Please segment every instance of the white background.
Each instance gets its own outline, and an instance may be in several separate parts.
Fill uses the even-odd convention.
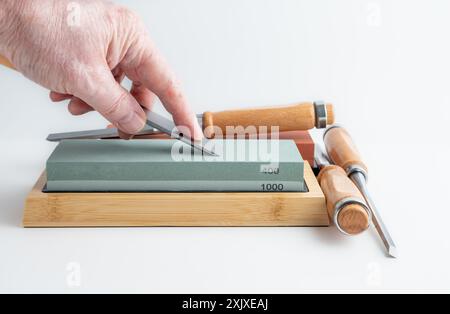
[[[25,230],[20,227],[24,199],[42,170],[54,145],[44,141],[48,133],[104,127],[106,122],[94,113],[82,118],[70,117],[63,105],[50,103],[46,91],[12,71],[0,68],[0,142],[0,292],[184,292],[188,293],[225,292],[242,293],[332,291],[450,291],[450,263],[449,150],[450,97],[448,92],[450,67],[450,2],[445,0],[188,0],[123,1],[142,15],[154,39],[177,73],[196,112],[262,105],[286,104],[303,100],[325,99],[336,104],[338,121],[351,131],[371,171],[370,189],[400,249],[400,259],[393,260],[385,258],[380,242],[374,231],[355,238],[342,237],[334,228],[190,228]]]

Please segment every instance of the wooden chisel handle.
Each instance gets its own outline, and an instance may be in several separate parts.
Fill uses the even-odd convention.
[[[350,235],[356,235],[361,233],[368,229],[370,224],[370,212],[365,202],[363,197],[358,189],[348,177],[344,170],[340,166],[328,166],[322,169],[319,175],[318,180],[325,195],[327,200],[327,208],[330,218],[343,233]]]
[[[1,54],[0,56],[0,64],[12,69],[14,69],[14,67],[9,60],[4,57]]]
[[[362,160],[361,156],[356,147],[351,137],[347,131],[343,128],[339,126],[332,126],[325,132],[324,137],[324,142],[329,156],[333,163],[341,167],[346,171],[348,175],[356,170],[360,171],[367,176],[368,172],[368,168]]]
[[[267,127],[266,131],[270,132],[272,126],[279,127],[279,132],[290,131],[303,131],[312,129],[315,127],[319,127],[323,128],[334,123],[334,115],[333,106],[330,104],[307,102],[289,106],[255,109],[237,110],[227,111],[212,113],[214,112],[205,112],[203,116],[203,126],[206,137],[211,138],[215,136],[213,128],[219,128],[224,136],[227,134],[227,127],[242,127],[247,128],[246,132],[259,134],[261,127]],[[318,112],[318,104],[321,108],[322,112]]]

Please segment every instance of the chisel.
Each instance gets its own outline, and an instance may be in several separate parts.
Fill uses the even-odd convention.
[[[316,150],[315,159],[317,164],[321,170],[318,177],[318,181],[326,198],[327,204],[327,208],[330,219],[335,224],[339,231],[347,235],[357,235],[364,232],[369,228],[371,217],[371,213],[365,202],[363,197],[358,189],[347,176],[344,170],[340,167],[335,165],[331,165],[327,155],[318,144]]]
[[[220,112],[206,112],[198,116],[206,137],[211,138],[215,137],[216,132],[220,131],[223,136],[227,134],[228,127],[236,128],[241,127],[247,133],[260,134],[260,132],[269,133],[272,126],[278,127],[280,132],[289,131],[305,131],[315,128],[324,129],[328,126],[333,124],[335,120],[333,106],[322,101],[313,102],[305,102],[287,106],[238,110],[232,110]],[[90,139],[101,138],[109,138],[116,133],[112,130],[94,130],[88,132],[84,131],[78,134],[73,133],[65,134],[52,134],[48,139],[53,141],[57,140],[66,139],[65,137],[76,138],[79,136]],[[0,63],[10,68],[14,68],[12,64],[5,58],[0,55]],[[145,135],[145,132],[154,132],[150,128],[139,135]]]
[[[361,156],[348,132],[343,128],[339,126],[331,126],[324,132],[324,142],[329,156],[332,162],[344,169],[349,178],[353,181],[360,191],[367,203],[372,213],[372,221],[386,248],[389,256],[396,258],[398,253],[396,246],[387,228],[383,222],[379,212],[376,207],[373,200],[370,195],[367,185],[368,173],[368,168],[362,160]]]
[[[216,113],[208,112],[198,115],[199,123],[205,132],[205,136],[210,139],[216,137],[216,134],[210,130],[220,130],[223,135],[227,135],[227,127],[243,127],[239,130],[246,132],[246,134],[258,134],[264,127],[269,134],[272,126],[279,127],[279,132],[294,131],[305,131],[315,128],[325,128],[334,122],[334,117],[333,106],[320,101],[312,103],[305,102],[295,105],[275,107],[260,109],[252,109],[218,112]],[[118,129],[101,129],[99,130],[84,131],[50,134],[47,140],[55,142],[70,139],[105,139],[118,137]],[[151,128],[146,128],[137,135],[148,135],[155,134],[155,130]],[[220,124],[215,125],[216,122]]]

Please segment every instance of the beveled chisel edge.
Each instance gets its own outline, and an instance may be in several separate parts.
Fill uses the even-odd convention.
[[[399,254],[398,255],[398,250],[396,246],[390,246],[388,252],[389,257],[394,258],[394,259],[398,258]]]
[[[163,116],[153,112],[148,117],[147,121],[147,125],[160,131],[166,134],[172,138],[180,141],[184,143],[189,145],[195,149],[202,152],[202,154],[206,154],[215,157],[219,157],[216,153],[210,150],[205,147],[205,143],[202,141],[196,141],[190,137],[180,132],[174,122],[168,119]]]

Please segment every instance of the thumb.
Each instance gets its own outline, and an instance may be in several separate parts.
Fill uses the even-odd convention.
[[[83,84],[84,85],[75,96],[77,96],[92,107],[124,133],[131,134],[136,134],[144,128],[146,120],[146,114],[142,108],[131,94],[117,82],[112,74],[109,70],[104,70],[88,78]]]

